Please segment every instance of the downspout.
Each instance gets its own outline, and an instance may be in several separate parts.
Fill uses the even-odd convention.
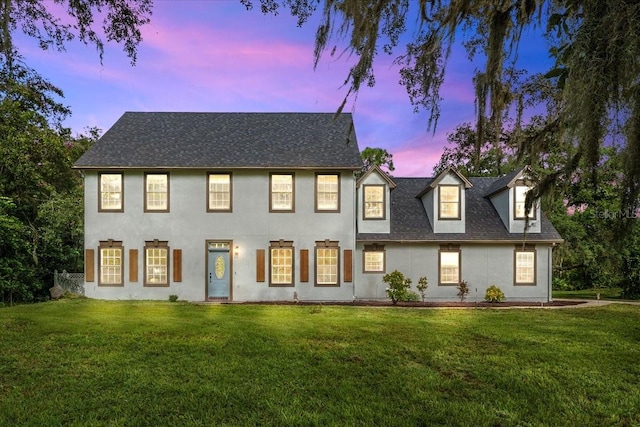
[[[547,300],[548,302],[552,302],[552,257],[553,248],[555,247],[555,243],[552,243],[548,250],[548,296]]]
[[[353,201],[352,205],[355,210],[353,217],[352,230],[354,230],[353,239],[354,251],[353,249],[352,266],[353,271],[352,276],[352,301],[355,301],[357,299],[356,292],[356,283],[357,271],[355,267],[357,263],[356,258],[358,255],[357,241],[358,227],[358,198],[357,179],[356,172],[354,172],[353,175],[354,192],[353,193]]]

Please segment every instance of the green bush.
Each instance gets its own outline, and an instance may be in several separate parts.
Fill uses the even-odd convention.
[[[457,287],[458,291],[457,296],[460,297],[460,301],[463,302],[466,296],[469,294],[470,290],[469,286],[467,282],[463,280],[459,283]]]
[[[425,300],[426,291],[428,287],[428,283],[427,278],[423,276],[419,278],[417,288],[420,294],[422,302],[426,301]]]
[[[566,278],[557,276],[554,276],[552,280],[552,284],[553,290],[558,290],[567,291],[574,290],[574,286],[572,286],[570,282]]]
[[[178,300],[178,296],[176,295],[170,295],[169,297],[169,301],[172,302],[176,302]]]
[[[505,296],[503,292],[500,288],[495,285],[492,285],[487,288],[485,295],[485,301],[495,303],[503,302],[505,298]]]
[[[387,295],[395,305],[398,301],[407,302],[419,302],[419,296],[414,292],[410,290],[410,287],[412,282],[410,278],[406,278],[402,273],[397,270],[384,275],[382,279],[384,283],[388,286],[386,290]]]

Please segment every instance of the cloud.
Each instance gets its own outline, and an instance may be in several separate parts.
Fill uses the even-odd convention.
[[[263,15],[258,11],[248,12],[237,2],[192,2],[155,2],[152,23],[142,28],[143,41],[139,48],[137,65],[133,68],[119,45],[107,44],[102,66],[94,49],[77,42],[69,43],[67,52],[40,51],[33,43],[29,50],[29,59],[66,93],[65,103],[70,104],[74,115],[66,124],[78,133],[87,126],[110,127],[124,111],[336,111],[348,90],[343,83],[356,59],[347,55],[333,57],[326,53],[314,71],[313,56],[316,20],[297,28],[294,19],[284,13],[276,17]],[[441,118],[435,136],[427,130],[428,112],[423,110],[415,114],[404,87],[399,84],[399,66],[393,64],[393,58],[382,53],[375,61],[376,86],[362,88],[357,98],[352,98],[343,111],[353,110],[360,148],[368,146],[384,148],[393,154],[398,176],[428,176],[439,158],[449,132],[457,125],[473,118],[473,89],[471,85],[471,66],[453,55],[442,90]]]

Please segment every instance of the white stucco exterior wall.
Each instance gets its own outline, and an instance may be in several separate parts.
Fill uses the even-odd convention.
[[[357,228],[359,233],[389,233],[391,220],[390,215],[390,190],[387,179],[385,179],[376,172],[375,172],[365,176],[357,190]],[[363,187],[367,185],[383,185],[385,188],[385,215],[384,219],[364,219],[364,194]]]
[[[124,175],[124,213],[98,212],[98,172],[85,171],[85,249],[94,249],[97,257],[99,242],[110,239],[124,242],[124,286],[98,286],[98,259],[94,260],[96,281],[85,283],[85,292],[88,297],[107,299],[167,299],[169,295],[176,294],[182,300],[202,301],[206,296],[206,242],[210,240],[227,241],[231,247],[232,288],[231,297],[235,301],[258,300],[292,300],[296,291],[300,300],[351,300],[353,293],[353,282],[344,283],[344,250],[355,250],[355,183],[352,171],[342,171],[340,181],[340,213],[316,213],[314,203],[315,170],[286,170],[295,174],[295,213],[269,213],[269,170],[233,170],[233,213],[213,213],[206,210],[207,170],[170,170],[170,213],[143,213],[144,170],[125,170]],[[144,242],[153,239],[166,240],[171,249],[182,249],[182,282],[174,283],[171,279],[168,287],[144,287]],[[270,287],[268,282],[269,242],[280,239],[294,241],[294,287]],[[340,287],[315,287],[314,254],[315,242],[327,239],[340,242]],[[256,249],[266,250],[266,282],[256,282]],[[138,282],[129,282],[129,249],[138,249]],[[309,249],[309,282],[300,282],[300,249]]]
[[[439,219],[439,207],[438,203],[439,197],[439,188],[437,186],[430,191],[422,195],[421,199],[426,212],[433,229],[434,233],[465,233],[466,205],[466,199],[464,183],[451,173],[446,173],[439,182],[438,185],[456,185],[460,186],[460,204],[461,214],[460,219]]]
[[[466,280],[469,284],[471,291],[466,301],[483,301],[487,286],[494,285],[500,287],[508,300],[540,302],[548,302],[551,298],[551,244],[536,244],[536,286],[514,284],[514,261],[515,243],[498,244],[464,244],[460,245],[461,255],[461,280]],[[416,286],[420,277],[426,276],[429,284],[426,294],[428,301],[458,301],[456,286],[438,286],[438,261],[440,245],[435,243],[385,243],[386,259],[386,273],[363,273],[363,243],[358,243],[356,262],[356,297],[360,299],[388,299],[385,292],[386,286],[382,281],[383,274],[398,270],[412,280],[412,290],[417,292]]]

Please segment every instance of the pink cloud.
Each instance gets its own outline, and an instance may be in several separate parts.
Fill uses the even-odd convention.
[[[102,66],[94,49],[79,43],[69,44],[67,53],[43,52],[35,47],[28,52],[38,68],[51,74],[53,82],[63,88],[75,115],[67,124],[78,131],[87,126],[110,127],[124,111],[335,111],[348,90],[342,85],[355,58],[323,56],[315,72],[313,68],[313,45],[316,26],[312,21],[300,30],[288,16],[265,17],[259,11],[245,12],[240,4],[227,2],[189,2],[187,8],[176,2],[155,2],[152,23],[143,28],[143,41],[139,49],[137,66],[131,67],[120,46],[107,44]],[[345,108],[346,113],[353,109],[360,148],[368,146],[385,148],[394,155],[397,176],[429,176],[446,142],[446,133],[473,115],[473,98],[468,63],[454,68],[442,88],[444,101],[437,135],[427,131],[428,111],[414,113],[404,87],[399,84],[399,67],[394,65],[392,57],[381,54],[375,64],[376,84],[373,88],[363,87],[357,99],[352,98]]]

